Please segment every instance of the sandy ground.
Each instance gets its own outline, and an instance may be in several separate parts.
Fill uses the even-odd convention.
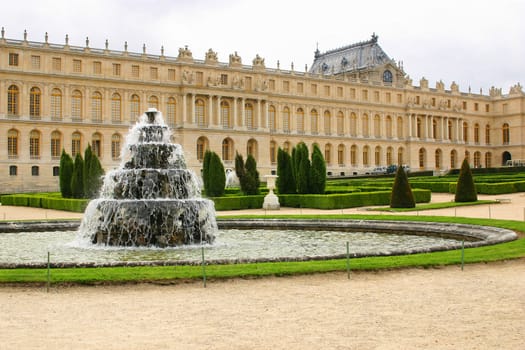
[[[209,281],[206,288],[197,282],[171,285],[143,285],[54,288],[48,293],[41,287],[0,287],[0,349],[299,349],[525,349],[525,259],[515,261],[487,264],[467,265],[463,272],[458,266],[436,269],[412,269],[391,271],[351,273],[350,281],[344,272],[307,276],[243,280]],[[420,214],[483,217],[523,220],[525,201],[523,194],[498,196],[511,199],[511,203],[425,212]],[[70,214],[59,212],[17,208],[0,206],[0,218],[19,215],[23,218],[63,218]],[[449,201],[451,196],[437,194],[432,201]],[[362,212],[362,209],[346,209],[345,213]],[[282,209],[282,213],[292,212],[297,213],[299,209]],[[318,213],[304,209],[303,213]]]

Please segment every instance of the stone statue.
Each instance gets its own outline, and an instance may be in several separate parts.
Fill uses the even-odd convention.
[[[179,53],[178,58],[181,59],[192,59],[192,52],[189,50],[187,45],[183,48],[179,48]]]
[[[218,61],[218,56],[216,52],[215,52],[210,48],[207,52],[205,56],[205,62],[208,63],[217,63]]]
[[[520,83],[517,83],[517,84],[511,87],[509,93],[509,94],[513,95],[514,94],[520,95],[518,94],[523,94],[522,85],[521,87]]]
[[[262,58],[257,54],[255,58],[253,59],[252,63],[253,67],[256,67],[265,68],[265,65],[264,58]]]
[[[444,90],[444,84],[441,79],[439,82],[436,82],[436,89],[442,91]]]
[[[242,64],[242,62],[241,58],[237,53],[237,51],[235,51],[234,54],[230,54],[229,59],[230,66],[236,65],[238,66]]]

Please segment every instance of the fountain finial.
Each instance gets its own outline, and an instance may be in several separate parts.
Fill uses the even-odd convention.
[[[156,108],[148,108],[148,110],[144,113],[146,114],[148,118],[148,122],[151,124],[153,124],[155,121],[155,117],[158,112]]]

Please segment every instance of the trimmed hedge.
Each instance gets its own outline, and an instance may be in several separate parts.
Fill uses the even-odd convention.
[[[412,189],[418,188],[431,190],[432,192],[447,193],[450,191],[450,186],[451,182],[442,182],[444,181],[439,182],[415,181],[411,181],[410,184]],[[455,181],[454,184],[455,186]]]
[[[53,196],[40,195],[36,194],[32,195],[24,194],[16,194],[12,195],[3,195],[1,198],[2,205],[22,206],[69,211],[78,212],[84,212],[89,200],[85,199],[78,199],[64,198]]]
[[[265,195],[253,195],[249,196],[238,196],[218,197],[214,197],[210,198],[215,204],[215,210],[221,211],[228,210],[253,209],[257,209],[262,208],[264,200]]]

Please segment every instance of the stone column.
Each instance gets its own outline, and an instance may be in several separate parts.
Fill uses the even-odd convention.
[[[183,123],[185,123],[187,120],[187,97],[185,92],[182,97],[182,118],[181,118]]]
[[[208,98],[209,103],[208,108],[208,125],[214,125],[213,110],[213,95],[209,95]]]
[[[195,94],[191,94],[191,123],[196,124],[197,124],[196,116],[195,101]]]

